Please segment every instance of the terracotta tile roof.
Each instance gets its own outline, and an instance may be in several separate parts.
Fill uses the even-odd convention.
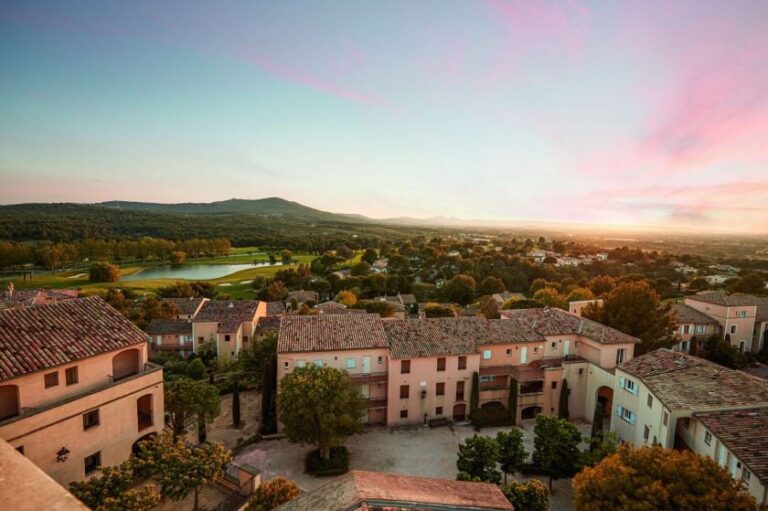
[[[427,511],[452,509],[458,511],[514,511],[513,507],[502,493],[498,486],[488,483],[448,480],[392,474],[379,472],[353,471],[276,508],[276,511],[324,511],[377,510],[381,509],[392,510],[406,509]]]
[[[318,304],[313,307],[316,309],[324,310],[337,309],[346,309],[347,307],[343,304],[333,301],[323,302]]]
[[[265,316],[258,319],[254,333],[254,335],[259,336],[266,335],[270,333],[275,333],[279,331],[280,325],[280,318],[276,316]]]
[[[152,319],[146,329],[147,334],[154,335],[165,335],[169,334],[190,335],[192,334],[192,324],[191,320],[181,319]]]
[[[318,293],[314,291],[298,290],[300,291],[290,291],[285,300],[290,301],[295,298],[299,303],[303,302],[312,301],[317,302],[319,299]]]
[[[286,309],[284,302],[280,301],[275,301],[273,302],[267,302],[267,316],[275,316],[279,315],[284,314]]]
[[[242,323],[255,321],[253,320],[260,302],[256,300],[243,300],[239,301],[219,300],[212,300],[205,303],[194,319],[194,323],[203,322],[218,322],[218,333],[233,333],[237,331]]]
[[[385,322],[384,326],[389,343],[389,354],[392,359],[405,359],[457,355],[467,355],[477,353],[477,343],[487,335],[490,335],[487,326],[487,320],[479,319],[433,318],[429,319],[416,319],[394,320]]]
[[[748,295],[743,295],[739,294],[733,295],[729,295],[722,291],[703,291],[687,297],[686,299],[694,300],[712,304],[731,307],[736,306],[744,306],[755,305],[755,297]]]
[[[78,297],[78,290],[72,289],[56,289],[35,288],[31,289],[16,289],[0,292],[0,308],[7,308],[49,303],[64,300],[74,299]]]
[[[768,483],[768,407],[701,413],[694,414],[697,419],[743,463],[747,465],[748,469],[764,483]]]
[[[673,304],[672,309],[677,318],[676,320],[678,325],[683,324],[718,324],[718,321],[695,309],[694,308],[684,304]]]
[[[146,342],[147,335],[102,299],[94,296],[20,308],[0,310],[0,382],[12,378]]]
[[[500,311],[502,318],[517,319],[528,323],[529,328],[544,336],[577,334],[598,342],[602,344],[627,343],[640,343],[639,339],[621,332],[615,329],[585,318],[571,314],[561,309],[545,307],[546,308],[506,310]]]
[[[755,297],[754,300],[757,307],[755,322],[759,323],[768,322],[768,297]]]
[[[346,314],[342,315],[328,314],[309,316],[282,316],[281,320],[278,341],[278,352],[300,352],[386,348],[387,340],[382,323],[378,314]]]
[[[209,299],[201,297],[189,297],[187,298],[163,298],[161,301],[165,303],[173,303],[179,311],[179,314],[191,316],[195,314],[203,303]]]
[[[749,406],[768,406],[768,381],[737,370],[729,369],[704,359],[662,348],[642,355],[620,365],[618,369],[639,378],[670,410],[687,410],[702,411]]]

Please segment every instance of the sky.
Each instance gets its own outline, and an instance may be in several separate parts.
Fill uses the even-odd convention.
[[[461,0],[360,2],[312,1],[23,1],[0,0],[0,203],[135,200],[159,202],[194,202],[278,196],[324,210],[382,218],[405,216],[638,225],[713,232],[768,233],[768,1],[624,1]]]

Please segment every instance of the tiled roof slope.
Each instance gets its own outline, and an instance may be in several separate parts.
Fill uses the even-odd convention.
[[[167,303],[171,303],[175,305],[179,311],[179,314],[184,315],[194,315],[202,304],[209,299],[201,297],[189,297],[187,298],[163,298],[161,302]]]
[[[390,357],[394,359],[404,359],[456,355],[469,355],[477,352],[477,342],[489,334],[486,320],[477,319],[433,318],[431,319],[417,319],[395,320],[385,322],[384,326],[389,342],[389,349]]]
[[[743,463],[764,483],[768,483],[768,407],[745,409],[694,414],[696,418],[715,436]]]
[[[345,350],[380,348],[387,348],[387,339],[379,314],[365,314],[333,315],[323,314],[310,316],[296,315],[282,316],[278,338],[278,352],[299,352]]]
[[[768,406],[768,381],[737,370],[729,369],[709,361],[663,348],[642,355],[620,365],[619,369],[642,380],[645,385],[671,410],[689,410],[702,411],[751,406]]]
[[[190,320],[182,319],[152,319],[146,328],[146,332],[151,335],[181,334],[186,335],[192,335],[192,323]]]
[[[126,318],[99,297],[89,297],[14,309],[0,310],[0,381],[51,368],[104,353],[146,342],[146,335]]]
[[[4,291],[0,292],[0,308],[8,308],[48,303],[65,300],[73,299],[78,297],[78,290],[72,289],[55,289],[36,288],[32,289],[15,289],[12,291]]]
[[[281,318],[280,317],[274,316],[266,316],[264,317],[260,317],[257,322],[254,334],[258,336],[265,335],[276,332],[279,330]]]
[[[615,329],[585,318],[571,314],[561,309],[546,307],[544,308],[530,309],[504,310],[500,311],[502,317],[521,320],[528,323],[529,328],[544,336],[578,334],[602,344],[627,343],[637,343],[641,340],[623,333]]]
[[[695,309],[694,308],[684,304],[673,304],[672,309],[676,318],[677,324],[718,324],[718,321]]]
[[[376,472],[352,471],[347,474],[278,507],[275,511],[354,511],[379,509],[398,510],[403,508],[426,511],[438,510],[513,511],[513,507],[496,485],[476,482],[447,480]]]
[[[267,316],[277,316],[285,313],[286,308],[284,302],[280,301],[272,301],[267,303]]]
[[[746,306],[755,305],[755,297],[750,295],[743,295],[739,294],[733,295],[729,295],[723,291],[703,291],[687,297],[689,299],[717,305],[733,307],[734,306]]]
[[[768,322],[768,297],[755,297],[754,300],[756,307],[757,305],[756,318],[756,322],[759,323]]]
[[[218,333],[233,333],[237,331],[241,323],[253,321],[255,315],[260,302],[256,300],[243,300],[239,301],[219,300],[213,300],[205,303],[194,319],[194,322],[218,322]]]

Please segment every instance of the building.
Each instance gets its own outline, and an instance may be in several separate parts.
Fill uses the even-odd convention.
[[[189,319],[152,319],[145,330],[149,338],[149,357],[155,359],[160,353],[173,354],[178,355],[184,358],[188,357],[193,351],[193,322]]]
[[[581,316],[584,308],[590,305],[595,304],[599,307],[603,305],[604,301],[603,299],[592,299],[588,300],[573,301],[569,302],[569,313],[577,316]]]
[[[13,283],[9,283],[6,291],[0,292],[0,309],[7,308],[11,308],[50,303],[65,300],[73,299],[78,297],[78,290],[74,289],[46,289],[42,288],[28,289],[15,289]]]
[[[308,302],[315,304],[319,302],[319,295],[316,291],[306,290],[299,290],[297,291],[291,291],[287,294],[286,301],[288,303],[292,303],[295,301],[297,306],[301,305]]]
[[[555,413],[562,382],[568,380],[571,418],[591,419],[597,401],[604,401],[610,411],[615,365],[632,358],[637,339],[589,320],[577,317],[561,310],[545,308],[503,312],[502,320],[489,320],[482,318],[383,319],[373,314],[297,316],[286,316],[281,319],[278,346],[279,379],[297,367],[313,364],[347,370],[369,401],[368,423],[392,426],[422,424],[434,420],[465,421],[468,415],[473,373],[479,373],[479,406],[507,407],[510,384],[519,385],[518,409],[513,411],[519,419],[529,419],[540,413]]]
[[[297,498],[277,507],[276,511],[389,511],[409,510],[428,511],[514,511],[513,507],[498,486],[488,483],[437,479],[431,478],[354,470],[314,490],[304,493]]]
[[[615,432],[620,440],[629,442],[636,446],[658,444],[668,448],[685,448],[711,457],[737,477],[745,480],[753,496],[761,503],[767,503],[768,475],[765,470],[768,465],[768,429],[761,427],[749,428],[748,424],[765,425],[768,406],[768,382],[740,371],[729,369],[700,358],[666,349],[659,349],[633,359],[617,367],[615,373],[614,417],[611,422],[611,431]]]
[[[63,487],[22,454],[0,438],[0,495],[0,499],[5,509],[12,509],[20,511],[28,509],[52,511],[89,511],[89,508],[71,494]]]
[[[116,465],[127,459],[138,441],[163,429],[163,383],[162,368],[147,362],[147,344],[145,334],[98,296],[0,311],[0,437],[62,485],[89,477],[100,465]]]
[[[160,302],[174,305],[179,312],[178,313],[176,319],[181,319],[190,320],[194,318],[209,299],[201,297],[186,297],[182,298],[163,298]]]
[[[267,302],[252,300],[231,301],[227,300],[206,301],[192,321],[193,350],[197,351],[202,344],[210,342],[214,343],[218,357],[236,357],[242,350],[247,348],[249,344],[253,339],[255,329],[259,318],[267,315]]]
[[[720,323],[714,318],[686,304],[673,304],[672,309],[676,324],[676,330],[675,335],[678,339],[678,343],[675,347],[676,351],[687,353],[692,352],[692,343],[697,342],[698,346],[693,348],[694,354],[696,349],[704,343],[711,337],[715,335],[719,335],[721,330]]]
[[[720,325],[720,329],[725,339],[730,340],[731,345],[738,348],[741,352],[752,351],[752,347],[755,329],[755,322],[757,311],[757,305],[754,297],[747,295],[729,295],[722,291],[705,291],[685,298],[684,304],[716,320]]]
[[[371,424],[386,424],[387,396],[387,340],[381,318],[376,314],[362,314],[342,315],[324,314],[312,316],[287,315],[282,317],[278,337],[278,382],[295,368],[303,367],[309,364],[346,370],[351,376],[353,383],[360,386],[361,393],[368,401],[368,411],[364,421]]]

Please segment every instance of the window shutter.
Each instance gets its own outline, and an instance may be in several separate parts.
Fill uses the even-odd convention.
[[[635,425],[636,421],[636,417],[634,413],[630,413],[629,420],[630,418],[630,423],[631,425]]]
[[[625,380],[625,378],[624,377],[620,377],[619,380],[619,388],[624,388]]]
[[[623,408],[621,405],[618,405],[616,411],[618,417],[620,417],[622,416]]]

